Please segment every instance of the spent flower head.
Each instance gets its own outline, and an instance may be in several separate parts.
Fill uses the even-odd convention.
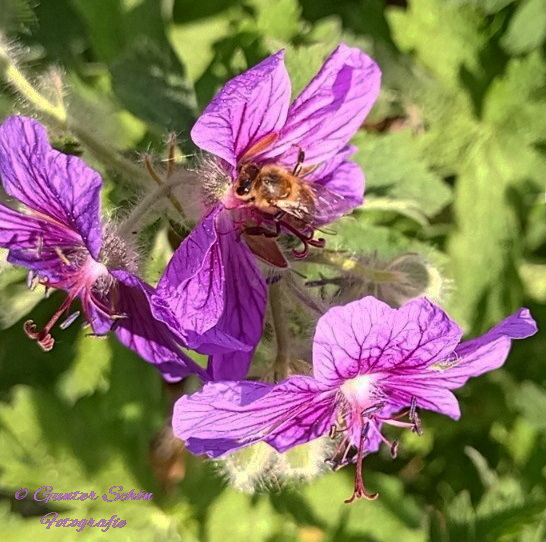
[[[481,337],[460,344],[462,331],[440,308],[424,298],[415,299],[397,310],[372,297],[365,298],[330,310],[318,321],[313,348],[313,376],[292,376],[276,384],[248,381],[207,383],[200,392],[180,398],[175,406],[173,425],[175,435],[186,441],[187,448],[194,453],[217,457],[260,441],[266,442],[281,452],[327,434],[338,441],[337,451],[328,459],[334,468],[356,462],[355,492],[348,502],[362,497],[375,498],[376,494],[367,493],[363,483],[362,464],[365,455],[377,451],[381,443],[387,444],[395,456],[398,442],[389,442],[381,430],[384,424],[408,428],[420,434],[422,430],[417,409],[433,410],[456,419],[460,417],[459,403],[451,391],[464,385],[468,379],[500,367],[507,357],[512,339],[528,337],[536,332],[536,326],[527,309],[521,309]]]
[[[375,62],[358,49],[342,44],[333,51],[317,74],[291,104],[291,85],[284,62],[284,50],[272,55],[254,67],[226,83],[205,110],[192,129],[192,140],[207,154],[197,176],[203,180],[203,218],[175,254],[158,285],[157,314],[193,348],[206,348],[212,356],[212,371],[216,379],[245,377],[254,350],[261,336],[266,304],[266,283],[255,261],[256,256],[274,268],[287,268],[290,264],[276,241],[281,234],[292,236],[303,246],[292,251],[295,258],[305,257],[311,246],[322,247],[325,240],[314,238],[317,226],[332,222],[363,202],[364,178],[362,170],[348,158],[356,149],[347,143],[360,127],[378,95],[381,73]]]
[[[58,320],[69,311],[73,302],[79,298],[86,319],[96,335],[102,335],[113,329],[121,342],[158,367],[166,378],[177,380],[191,372],[204,372],[179,349],[180,342],[165,325],[152,316],[150,302],[154,289],[136,276],[137,256],[130,243],[118,236],[113,225],[103,227],[100,216],[100,192],[102,184],[100,176],[77,157],[58,152],[50,146],[45,128],[33,119],[13,115],[0,126],[0,176],[3,188],[13,206],[0,205],[0,247],[9,249],[8,262],[29,268],[29,287],[39,283],[47,287],[66,291],[68,295],[47,323],[40,330],[33,320],[24,323],[25,332],[46,351],[51,350],[55,341],[51,332]],[[78,317],[79,312],[74,312],[59,327],[67,327]]]

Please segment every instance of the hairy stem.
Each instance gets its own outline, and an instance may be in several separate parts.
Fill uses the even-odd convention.
[[[138,205],[133,209],[128,217],[124,220],[119,229],[119,233],[122,237],[127,236],[133,232],[133,230],[138,230],[142,220],[155,206],[160,201],[165,198],[170,196],[171,191],[175,186],[184,182],[184,178],[178,177],[174,179],[171,179],[160,185],[153,191],[142,199]]]
[[[280,381],[288,376],[288,365],[290,357],[290,334],[288,324],[288,319],[283,306],[283,295],[281,286],[282,281],[269,285],[269,301],[275,333],[277,346],[277,355],[275,360],[273,369],[275,381]]]
[[[145,170],[137,166],[114,151],[112,147],[101,141],[85,128],[71,115],[67,111],[62,102],[54,104],[35,87],[18,67],[5,46],[0,40],[0,68],[3,68],[2,74],[6,81],[22,98],[50,121],[62,128],[71,131],[101,162],[117,171],[131,183],[142,184],[149,182],[148,176]]]
[[[289,290],[295,295],[300,302],[308,308],[312,310],[320,316],[322,316],[327,310],[327,306],[321,300],[310,294],[310,293],[306,288],[302,287],[301,283],[296,280],[293,275],[287,274],[284,280],[284,282]]]
[[[324,251],[320,253],[309,255],[306,262],[327,265],[346,272],[352,272],[372,282],[400,282],[400,273],[395,271],[389,271],[366,266],[342,253],[331,251]]]

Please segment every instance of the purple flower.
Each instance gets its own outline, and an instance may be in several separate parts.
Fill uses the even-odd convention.
[[[40,331],[33,320],[24,323],[25,334],[37,341],[43,350],[50,351],[55,343],[50,331],[76,298],[80,299],[84,314],[95,334],[101,335],[114,328],[120,341],[158,368],[168,380],[178,380],[191,372],[205,373],[179,349],[179,341],[164,324],[152,317],[149,299],[155,290],[134,275],[136,268],[136,253],[110,228],[103,229],[100,218],[100,191],[102,183],[100,176],[77,157],[61,154],[49,145],[45,128],[33,119],[13,115],[0,126],[0,175],[3,187],[12,202],[21,207],[21,211],[0,204],[0,247],[9,249],[8,262],[29,268],[29,284],[40,283],[47,287],[65,290],[69,295]],[[73,313],[60,327],[68,326],[79,313]]]
[[[365,454],[377,451],[381,442],[387,443],[395,455],[397,445],[388,441],[381,432],[383,424],[407,427],[421,434],[418,408],[436,411],[456,419],[460,417],[459,404],[450,390],[463,386],[468,379],[498,368],[503,364],[509,351],[511,339],[524,338],[535,333],[537,328],[527,309],[522,309],[504,320],[483,336],[460,344],[462,331],[441,309],[423,298],[414,300],[396,310],[371,296],[344,306],[331,309],[318,321],[313,348],[313,376],[292,376],[275,385],[250,381],[209,383],[197,394],[182,397],[176,404],[173,421],[175,435],[185,440],[190,451],[216,457],[259,441],[265,441],[280,452],[326,434],[339,439],[339,447],[330,460],[336,467],[356,461],[356,477],[354,494],[348,502],[361,497],[376,498],[365,491],[362,476],[362,461]]]
[[[197,121],[191,132],[194,143],[215,157],[206,157],[198,173],[203,182],[203,219],[174,255],[159,284],[155,314],[186,340],[191,348],[204,348],[212,355],[211,370],[216,379],[245,377],[255,347],[261,336],[266,303],[266,286],[254,256],[277,268],[287,268],[288,263],[276,240],[280,234],[290,234],[304,246],[293,251],[295,257],[305,257],[310,246],[324,247],[324,240],[314,238],[315,228],[338,218],[363,202],[364,178],[361,169],[347,158],[356,150],[347,143],[360,127],[378,95],[380,82],[380,69],[370,58],[357,49],[341,44],[328,58],[319,72],[291,105],[291,87],[281,51],[267,58],[256,66],[231,80],[222,88]]]

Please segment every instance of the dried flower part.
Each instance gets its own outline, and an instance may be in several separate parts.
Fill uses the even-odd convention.
[[[243,381],[208,383],[200,392],[180,398],[175,407],[173,419],[174,434],[186,441],[187,448],[194,453],[217,457],[261,441],[266,442],[278,451],[283,452],[327,434],[338,443],[330,459],[331,466],[338,468],[350,463],[356,463],[355,491],[349,502],[362,497],[375,499],[376,495],[366,491],[363,480],[362,462],[365,455],[376,451],[384,442],[395,456],[398,442],[389,442],[381,433],[384,424],[408,428],[420,435],[422,430],[418,409],[427,409],[458,419],[460,412],[457,400],[451,391],[464,385],[468,379],[500,367],[507,357],[512,339],[524,338],[536,333],[536,326],[527,309],[521,309],[481,337],[460,344],[462,331],[440,308],[423,298],[411,301],[397,310],[372,297],[329,310],[318,322],[313,348],[313,376],[292,376],[277,384]]]

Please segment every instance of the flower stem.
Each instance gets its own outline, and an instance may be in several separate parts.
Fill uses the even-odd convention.
[[[274,364],[273,371],[275,381],[280,381],[288,376],[288,367],[290,356],[290,334],[288,324],[288,319],[283,308],[283,302],[282,281],[279,281],[269,286],[269,303],[271,311],[275,333],[277,346],[277,355]]]
[[[114,151],[112,147],[102,142],[79,123],[66,109],[62,103],[55,104],[38,91],[35,87],[18,67],[5,45],[0,40],[0,68],[3,68],[2,75],[10,86],[27,102],[50,121],[62,128],[71,131],[101,162],[117,171],[125,178],[134,183],[143,184],[149,182],[149,178],[145,170],[137,166]]]
[[[319,299],[314,296],[310,295],[309,291],[303,287],[298,281],[294,279],[293,275],[288,275],[283,279],[287,287],[298,299],[303,305],[312,310],[320,316],[322,316],[327,310],[327,306]]]
[[[159,201],[166,197],[169,197],[172,189],[176,186],[184,182],[184,177],[177,176],[176,178],[167,180],[165,183],[159,184],[157,188],[145,197],[142,200],[132,211],[128,217],[124,220],[119,229],[120,237],[128,236],[133,230],[138,229],[142,220],[155,206]],[[177,204],[179,202],[175,200]]]
[[[11,58],[7,49],[4,44],[0,41],[0,59],[3,70],[3,75],[6,80],[17,92],[37,109],[50,118],[60,124],[65,125],[67,120],[67,113],[63,105],[53,105],[49,100],[39,93],[18,68]]]
[[[389,271],[366,266],[354,259],[347,256],[342,253],[331,251],[324,251],[320,253],[309,255],[306,262],[327,265],[346,272],[352,272],[372,282],[400,282],[400,273],[395,271]]]

